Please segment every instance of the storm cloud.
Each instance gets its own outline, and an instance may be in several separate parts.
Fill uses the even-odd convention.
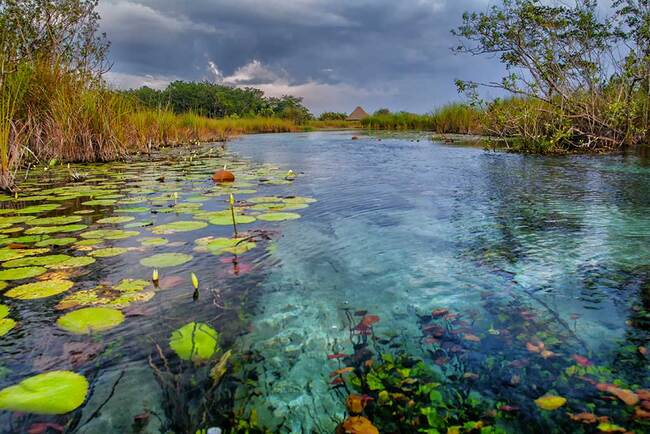
[[[454,55],[449,49],[458,43],[449,31],[459,24],[463,11],[484,9],[488,4],[486,0],[404,0],[399,2],[380,0],[101,0],[100,5],[101,25],[112,44],[110,55],[113,66],[106,78],[115,87],[128,88],[146,85],[159,88],[176,79],[213,81],[235,86],[255,86],[274,96],[290,94],[304,97],[306,103],[316,114],[325,111],[350,111],[358,104],[370,111],[383,107],[398,110],[424,112],[458,98],[453,79],[493,80],[501,74],[502,68],[495,59],[483,59]]]

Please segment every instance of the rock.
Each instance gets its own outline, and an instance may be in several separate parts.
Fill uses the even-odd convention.
[[[218,183],[227,182],[233,182],[235,181],[235,177],[233,173],[229,171],[225,170],[219,170],[215,172],[214,173],[212,177],[213,181]]]

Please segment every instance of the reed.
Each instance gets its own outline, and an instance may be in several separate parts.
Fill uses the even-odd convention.
[[[428,114],[417,114],[405,112],[376,114],[361,121],[363,127],[371,129],[398,130],[424,130],[439,133],[474,134],[482,134],[484,130],[481,123],[482,115],[481,111],[469,105],[457,103],[453,103],[441,107]]]

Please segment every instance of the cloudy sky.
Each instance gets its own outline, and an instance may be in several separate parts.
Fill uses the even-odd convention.
[[[495,60],[456,55],[449,51],[456,43],[449,30],[459,24],[463,10],[484,10],[489,0],[100,0],[102,27],[112,44],[111,51],[112,68],[106,77],[113,87],[130,88],[145,85],[159,88],[174,80],[208,80],[235,86],[255,86],[274,96],[290,94],[304,97],[305,103],[317,114],[323,111],[350,111],[358,104],[371,111],[381,107],[425,113],[446,102],[459,99],[454,86],[454,79],[492,80],[499,76],[502,69]]]

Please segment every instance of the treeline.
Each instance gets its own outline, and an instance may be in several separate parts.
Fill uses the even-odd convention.
[[[168,109],[177,114],[188,113],[193,113],[211,118],[225,118],[274,117],[291,120],[299,124],[313,118],[308,108],[303,105],[302,98],[293,96],[273,97],[266,97],[263,91],[255,88],[238,88],[207,82],[197,82],[175,81],[162,90],[158,90],[147,87],[143,87],[123,92],[126,95],[134,98],[144,107],[151,109]]]

